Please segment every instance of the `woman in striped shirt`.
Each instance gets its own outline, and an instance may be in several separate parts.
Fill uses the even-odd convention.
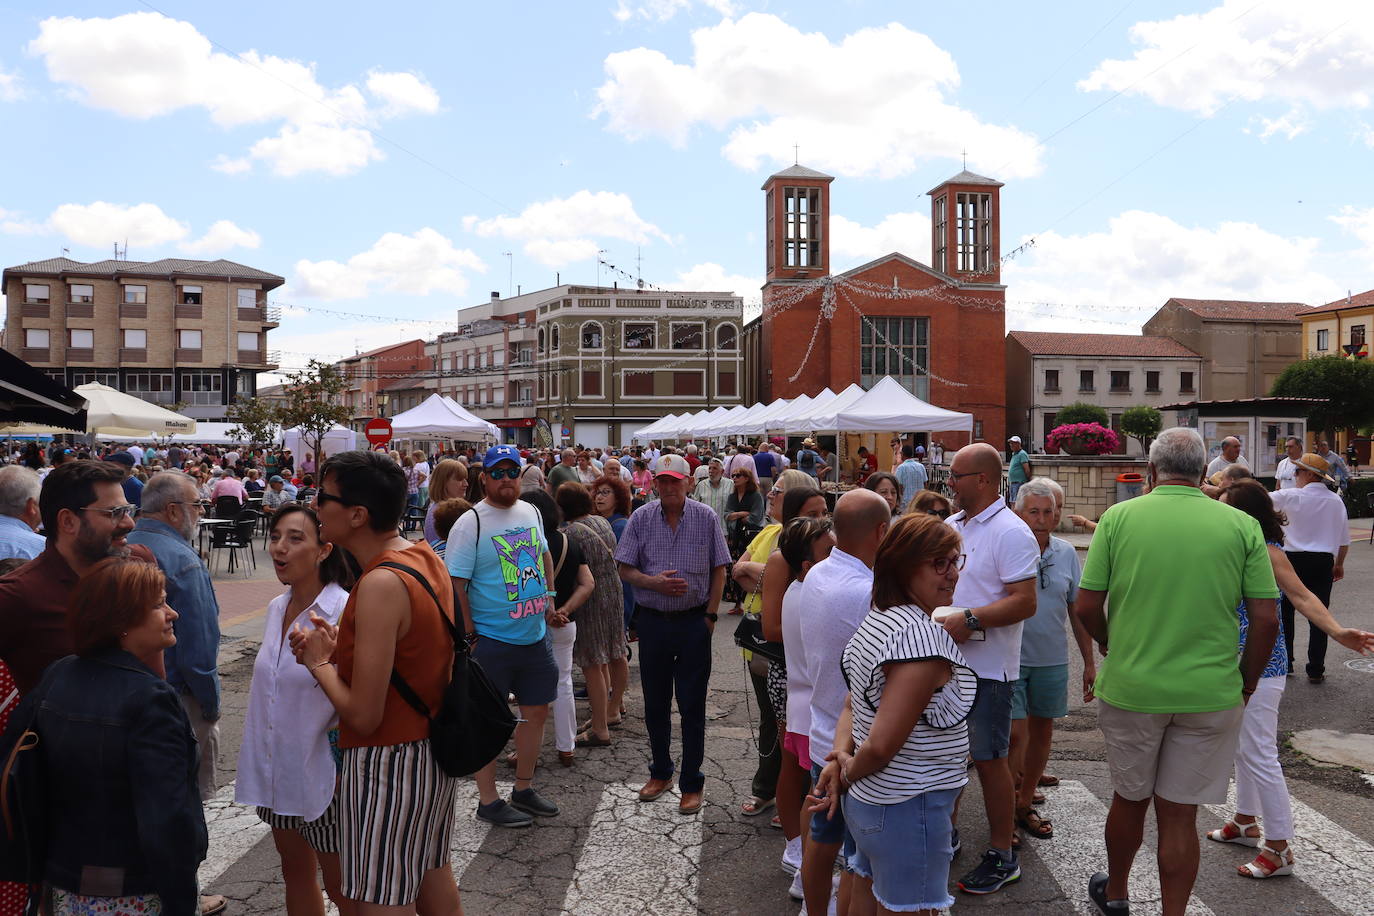
[[[967,781],[965,763],[969,748],[966,720],[976,696],[977,680],[953,640],[929,615],[950,601],[964,560],[959,533],[931,515],[907,515],[895,523],[878,549],[874,566],[873,609],[847,646],[841,663],[850,694],[836,730],[836,743],[816,787],[811,810],[833,810],[842,792],[844,817],[856,848],[848,863],[859,879],[854,893],[874,895],[880,913],[913,911],[932,914],[954,903],[947,890],[951,852],[951,813],[958,794]]]

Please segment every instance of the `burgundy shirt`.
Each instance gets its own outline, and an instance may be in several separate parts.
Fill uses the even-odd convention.
[[[67,620],[67,604],[78,577],[58,551],[50,544],[38,557],[11,573],[0,578],[0,658],[8,667],[22,695],[39,683],[45,668],[54,661],[73,653],[73,642]],[[139,545],[130,545],[131,556],[150,562],[155,562],[151,552]]]

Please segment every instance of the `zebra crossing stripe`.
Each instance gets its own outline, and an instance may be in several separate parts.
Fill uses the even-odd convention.
[[[610,783],[604,789],[576,867],[575,874],[560,908],[563,914],[607,913],[652,913],[656,916],[698,916],[697,890],[703,828],[701,815],[684,816],[678,813],[675,797],[667,794],[656,802],[639,802],[637,789],[624,783]]]
[[[1372,894],[1369,877],[1360,870],[1374,860],[1374,846],[1341,827],[1314,809],[1294,798],[1292,802],[1295,836],[1291,839],[1295,860],[1295,876],[1342,913],[1370,913]],[[1228,799],[1228,807],[1206,806],[1218,818],[1228,818],[1235,809],[1236,788],[1232,783]]]
[[[1103,840],[1103,831],[1108,809],[1081,781],[1062,780],[1059,786],[1044,789],[1048,802],[1047,813],[1051,814],[1055,827],[1055,838],[1035,841],[1028,847],[1052,875],[1076,913],[1082,916],[1097,916],[1097,908],[1087,900],[1087,883],[1092,874],[1106,869],[1106,856]],[[1152,852],[1143,845],[1130,875],[1129,892],[1132,906],[1150,905],[1157,910],[1161,900],[1157,867]],[[1213,911],[1195,897],[1190,897],[1186,910],[1187,916],[1214,916]]]
[[[231,783],[218,790],[213,798],[205,804],[204,808],[209,838],[208,853],[198,872],[199,886],[207,889],[226,871],[261,841],[270,834],[270,828],[256,816],[256,808],[239,805],[234,802],[235,783]]]

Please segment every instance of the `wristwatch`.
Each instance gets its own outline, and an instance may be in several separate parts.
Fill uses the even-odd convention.
[[[717,622],[719,617],[718,613],[709,612],[705,614],[706,619],[707,619],[713,623]]]
[[[971,609],[964,609],[964,617],[966,625],[971,631],[981,631],[983,628],[977,617],[972,613]]]

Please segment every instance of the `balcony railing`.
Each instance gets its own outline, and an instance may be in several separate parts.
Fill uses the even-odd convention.
[[[203,361],[203,350],[200,348],[176,348],[174,352],[174,361],[177,363],[199,363]]]
[[[50,351],[48,348],[39,348],[23,347],[21,350],[21,358],[26,362],[33,363],[48,362]]]
[[[75,362],[81,362],[85,363],[94,362],[94,353],[93,348],[79,348],[69,347],[66,351],[66,358],[68,363]]]
[[[37,302],[23,302],[21,306],[21,317],[30,318],[48,318],[50,315],[50,304],[45,302],[41,303]]]
[[[143,363],[147,363],[147,352],[146,348],[125,348],[121,347],[119,350],[119,358],[122,363],[132,362]]]
[[[84,302],[82,303],[70,303],[67,305],[66,314],[68,318],[89,318],[94,317],[94,303]]]
[[[146,318],[148,313],[146,303],[122,303],[120,307],[120,317],[125,318]]]
[[[161,405],[168,405],[176,402],[175,393],[171,391],[145,391],[127,390],[126,393],[133,396],[149,402]]]
[[[187,391],[183,389],[182,400],[191,406],[219,406],[225,404],[223,391]]]
[[[201,319],[203,316],[203,306],[199,304],[190,304],[178,303],[175,307],[175,318],[180,319]]]

